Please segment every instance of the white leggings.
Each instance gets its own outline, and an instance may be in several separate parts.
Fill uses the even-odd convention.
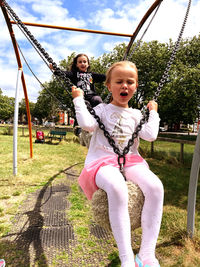
[[[156,175],[144,165],[137,165],[125,168],[125,174],[127,181],[131,181],[139,186],[145,197],[144,206],[143,206],[141,222],[142,232],[142,239],[139,254],[142,261],[149,260],[156,265],[159,263],[155,257],[155,248],[160,229],[162,215],[164,191],[162,183]],[[107,193],[109,206],[109,217],[112,230],[115,239],[118,247],[120,260],[121,260],[121,266],[125,267],[134,266],[134,257],[131,245],[131,239],[130,220],[128,210],[128,196],[127,187],[124,178],[120,172],[119,169],[112,166],[104,166],[99,169],[96,176],[96,183],[98,187],[102,189]]]

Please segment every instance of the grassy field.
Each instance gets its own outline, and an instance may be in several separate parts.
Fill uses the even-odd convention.
[[[11,227],[13,219],[19,207],[26,198],[29,193],[34,191],[48,183],[57,183],[65,177],[64,170],[70,166],[79,163],[75,167],[78,174],[81,171],[85,157],[87,153],[87,148],[81,146],[76,142],[76,138],[72,133],[68,133],[66,139],[59,143],[55,140],[53,143],[39,144],[34,143],[35,138],[33,136],[33,159],[29,155],[29,140],[27,131],[22,137],[19,130],[18,145],[18,171],[16,176],[13,176],[13,170],[12,149],[13,143],[12,136],[4,134],[8,131],[0,127],[0,223],[0,237],[6,235],[9,231]],[[180,164],[178,160],[179,157],[180,145],[175,143],[159,142],[155,143],[154,159],[150,157],[150,144],[146,142],[141,142],[141,152],[148,162],[151,168],[160,178],[164,185],[165,191],[164,214],[156,252],[162,267],[175,266],[183,266],[192,267],[200,266],[200,216],[197,212],[196,219],[196,229],[195,236],[192,240],[187,237],[186,227],[187,217],[187,197],[191,163],[194,146],[190,145],[185,145],[184,150],[184,164]],[[83,195],[79,193],[77,182],[72,187],[72,192],[70,197],[71,207],[68,215],[73,223],[81,242],[86,246],[88,243],[82,240],[87,240],[87,232],[80,232],[80,225],[87,225],[88,221],[91,217],[91,211],[89,203]],[[12,248],[6,247],[4,243],[0,240],[0,258],[9,257],[16,257],[15,253]],[[107,256],[113,261],[111,266],[120,266],[116,248],[117,247],[113,246],[113,252]],[[138,237],[134,249],[135,254],[138,251],[140,242],[141,229],[138,229],[135,234]],[[200,211],[200,197],[198,193],[196,211]],[[81,211],[82,216],[76,216]],[[84,250],[89,249],[85,247]]]

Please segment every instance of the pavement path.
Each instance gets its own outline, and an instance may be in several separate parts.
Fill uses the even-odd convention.
[[[1,240],[11,249],[16,252],[12,256],[10,252],[5,257],[8,267],[51,267],[55,266],[62,267],[68,266],[73,267],[89,266],[93,267],[104,266],[117,266],[108,259],[108,254],[112,253],[116,249],[110,241],[112,238],[111,234],[107,232],[102,228],[92,222],[89,226],[91,241],[94,236],[102,249],[102,250],[91,252],[89,252],[84,248],[84,244],[78,244],[77,238],[75,233],[73,224],[68,220],[66,211],[70,206],[70,202],[68,201],[68,197],[72,183],[74,183],[74,179],[77,179],[77,175],[73,168],[66,169],[66,178],[61,181],[61,183],[52,183],[55,177],[42,188],[33,193],[29,193],[27,200],[23,203],[19,212],[16,216],[14,222],[11,232]],[[77,254],[77,249],[80,249],[80,253]]]

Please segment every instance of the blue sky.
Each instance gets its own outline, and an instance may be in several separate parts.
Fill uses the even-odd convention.
[[[92,0],[26,0],[7,0],[7,2],[16,13],[22,21],[63,26],[75,28],[81,28],[113,32],[132,34],[149,7],[153,4],[154,0]],[[73,52],[79,53],[82,52],[87,53],[89,57],[97,57],[112,50],[115,45],[124,42],[128,43],[130,38],[119,37],[104,35],[57,30],[29,27],[29,29],[35,37],[42,45],[56,63],[65,58]],[[179,33],[185,13],[188,0],[163,0],[157,15],[150,28],[145,36],[144,41],[158,40],[160,42],[168,42],[170,38],[175,41]],[[3,14],[0,10],[0,87],[5,95],[14,97],[18,70],[14,52],[6,24],[4,18]],[[28,62],[35,73],[42,82],[51,80],[51,73],[48,68],[40,58],[16,25],[13,25],[15,36]],[[183,37],[191,37],[199,35],[200,29],[200,1],[193,0],[189,17]],[[23,68],[25,75],[29,100],[35,102],[41,88],[39,84],[27,68],[22,58]],[[20,85],[20,99],[23,98],[23,91]]]

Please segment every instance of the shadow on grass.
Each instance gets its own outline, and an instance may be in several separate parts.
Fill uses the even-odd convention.
[[[54,179],[62,173],[66,173],[66,172],[77,164],[75,164],[57,173],[49,179],[47,183],[42,187],[38,195],[37,194],[37,199],[33,209],[25,213],[28,218],[19,231],[19,232],[6,235],[0,242],[0,257],[5,259],[6,263],[6,266],[15,267],[29,267],[34,265],[31,265],[30,250],[30,246],[33,245],[34,250],[33,255],[34,253],[34,262],[38,264],[38,266],[43,267],[49,267],[48,262],[44,252],[40,236],[42,235],[40,233],[44,226],[44,220],[41,214],[41,206],[44,204],[42,200],[47,189],[50,186]],[[9,241],[9,237],[13,237],[11,236],[16,236],[13,242]]]
[[[57,142],[51,141],[47,140],[49,141],[44,140],[46,141],[42,144],[45,145],[43,144],[52,145],[59,145],[61,141],[55,141]],[[40,143],[39,142],[39,144],[40,144]]]
[[[185,231],[181,231],[173,233],[173,235],[170,240],[166,241],[163,242],[157,245],[156,248],[161,248],[173,246],[175,245],[176,246],[183,247],[183,239],[187,237],[187,232]]]
[[[107,266],[106,264],[106,267],[120,267],[121,265],[120,260],[118,254],[119,253],[114,252],[112,253],[107,257],[109,258],[110,262]]]

